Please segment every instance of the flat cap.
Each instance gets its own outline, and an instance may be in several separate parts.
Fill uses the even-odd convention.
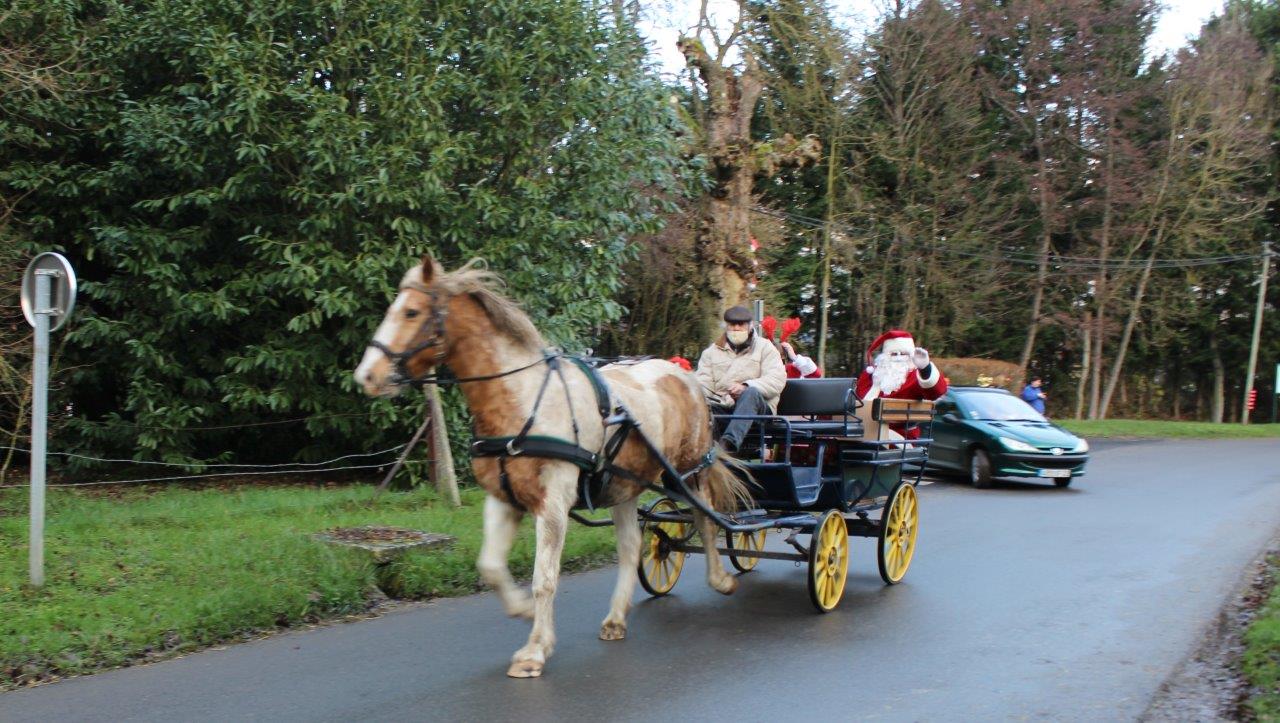
[[[730,308],[725,311],[723,317],[724,321],[733,323],[750,322],[753,320],[753,315],[747,307],[741,305],[737,305]]]

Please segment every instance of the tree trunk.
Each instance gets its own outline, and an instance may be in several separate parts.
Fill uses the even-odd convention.
[[[677,46],[691,66],[697,69],[706,93],[707,101],[700,118],[705,135],[705,151],[710,161],[714,186],[705,198],[697,231],[699,267],[704,271],[706,337],[712,338],[719,326],[720,314],[726,307],[745,301],[746,282],[743,273],[747,266],[746,254],[749,248],[749,218],[755,169],[751,154],[750,123],[756,102],[764,86],[753,63],[740,73],[725,67],[710,56],[699,40],[682,37]]]
[[[1111,368],[1109,377],[1100,408],[1098,418],[1105,419],[1122,370],[1124,361],[1133,332],[1138,320],[1141,306],[1152,268],[1154,264],[1157,243],[1148,257],[1143,269],[1117,351],[1117,356]]]
[[[1037,123],[1036,144],[1040,168],[1038,205],[1040,210],[1041,230],[1041,241],[1037,271],[1033,293],[1031,311],[1026,339],[1019,363],[1020,374],[1025,378],[1034,347],[1035,339],[1041,319],[1041,311],[1048,270],[1048,256],[1051,250],[1051,212],[1049,208],[1048,183],[1048,172],[1046,166],[1045,150],[1039,136],[1039,129]]]
[[[1078,382],[1076,404],[1074,418],[1078,420],[1082,418],[1085,402],[1086,388],[1091,375],[1091,344],[1092,334],[1091,313],[1086,311],[1081,331],[1082,344],[1081,365],[1080,377]]]
[[[833,137],[828,152],[827,164],[826,203],[826,222],[824,226],[820,255],[821,275],[819,298],[817,365],[826,370],[826,348],[829,313],[829,300],[831,269],[831,238],[835,216],[837,143]]]
[[[1097,321],[1094,331],[1093,354],[1093,376],[1090,382],[1089,419],[1097,418],[1100,402],[1101,382],[1106,325],[1106,307],[1108,299],[1107,274],[1105,267],[1109,256],[1113,215],[1112,191],[1114,183],[1114,140],[1112,134],[1115,123],[1114,113],[1108,118],[1104,172],[1104,212],[1099,247],[1100,266],[1096,279],[1094,288]]]
[[[1209,422],[1223,424],[1225,408],[1225,367],[1222,359],[1216,331],[1210,335],[1211,362],[1213,371],[1212,402]]]

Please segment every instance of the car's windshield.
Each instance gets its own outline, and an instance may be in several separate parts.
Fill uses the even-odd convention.
[[[1048,420],[1019,398],[1007,394],[985,393],[964,394],[960,400],[966,418],[973,419],[1003,421],[1028,421],[1043,422]]]

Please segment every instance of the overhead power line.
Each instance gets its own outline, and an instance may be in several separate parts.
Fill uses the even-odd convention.
[[[1103,259],[1092,257],[1050,254],[1047,261],[1055,271],[1072,270],[1090,273],[1101,271],[1133,271],[1145,269],[1150,264],[1152,270],[1214,266],[1260,260],[1264,254],[1254,253],[1241,253],[1216,256],[1130,260]],[[1040,254],[1031,251],[1010,249],[999,249],[995,252],[971,251],[940,243],[908,239],[906,246],[959,256],[1026,265],[1037,265],[1041,263]],[[816,229],[823,229],[827,225],[824,220],[792,213],[755,206],[752,211],[758,214]],[[855,237],[870,238],[880,240],[889,234],[869,232],[836,222],[833,227],[844,234]]]

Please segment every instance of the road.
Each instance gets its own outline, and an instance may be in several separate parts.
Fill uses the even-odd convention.
[[[441,601],[369,620],[288,634],[168,661],[0,695],[0,721],[106,720],[484,720],[790,720],[801,719],[913,721],[1008,719],[1131,720],[1140,715],[1159,686],[1195,643],[1247,565],[1275,534],[1280,513],[1280,440],[1113,443],[1096,447],[1088,474],[1071,488],[1009,483],[984,491],[946,480],[921,488],[921,538],[913,566],[901,586],[884,587],[876,572],[872,542],[855,538],[849,586],[840,607],[828,616],[814,613],[807,598],[804,570],[786,562],[764,561],[728,599],[705,587],[700,560],[691,561],[672,596],[649,601],[638,588],[627,641],[607,643],[595,639],[615,574],[611,569],[565,577],[557,603],[559,647],[540,680],[509,680],[504,674],[509,656],[524,640],[526,625],[503,617],[492,595]]]

